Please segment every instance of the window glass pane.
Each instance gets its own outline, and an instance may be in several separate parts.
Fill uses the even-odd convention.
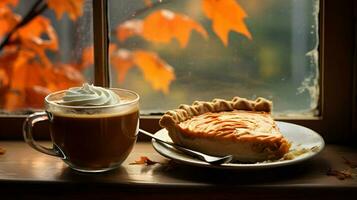
[[[316,108],[319,96],[318,41],[318,22],[319,0],[204,0],[130,0],[109,0],[112,51],[111,52],[112,86],[136,90],[141,96],[141,107],[142,113],[160,112],[177,107],[180,103],[190,103],[195,100],[210,100],[214,98],[224,98],[229,99],[235,96],[239,96],[253,99],[260,96],[273,100],[275,115],[293,115],[298,114],[313,115],[317,113]]]
[[[50,92],[64,89],[68,87],[77,86],[81,84],[85,81],[91,81],[93,75],[92,56],[93,48],[89,47],[93,43],[92,18],[92,0],[87,0],[69,1],[71,0],[55,1],[20,0],[22,1],[1,1],[0,6],[0,41],[2,45],[0,52],[0,108],[1,112],[17,112],[22,113],[43,107],[44,97]],[[17,29],[15,24],[23,24]],[[9,33],[12,33],[8,40]]]

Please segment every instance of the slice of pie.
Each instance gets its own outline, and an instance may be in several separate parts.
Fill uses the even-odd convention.
[[[160,125],[168,130],[169,135],[173,142],[182,146],[208,154],[218,156],[233,155],[235,161],[246,162],[255,162],[278,159],[288,152],[291,144],[284,138],[271,115],[272,106],[272,102],[263,98],[258,98],[254,101],[248,100],[244,98],[235,97],[230,101],[219,99],[215,99],[211,102],[196,101],[191,105],[180,105],[179,109],[171,110],[165,113],[160,120]]]

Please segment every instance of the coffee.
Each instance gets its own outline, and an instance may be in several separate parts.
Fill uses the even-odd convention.
[[[66,156],[66,160],[70,160],[72,167],[82,169],[91,169],[91,170],[107,168],[111,168],[123,162],[131,151],[136,140],[139,114],[138,110],[135,110],[128,113],[116,115],[103,116],[89,115],[71,115],[52,114],[50,126],[51,137],[54,143],[62,152]]]
[[[23,128],[24,138],[29,145],[40,152],[53,156],[59,157],[73,169],[83,172],[101,172],[110,170],[119,166],[127,157],[133,148],[137,137],[139,121],[139,96],[134,92],[128,90],[113,88],[104,88],[86,84],[81,87],[76,87],[50,94],[45,98],[46,112],[38,112],[31,115],[25,120]],[[32,130],[35,123],[46,120],[50,121],[50,133],[53,144],[53,148],[47,148],[36,143],[33,139]]]

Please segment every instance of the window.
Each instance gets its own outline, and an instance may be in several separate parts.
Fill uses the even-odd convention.
[[[93,42],[92,19],[92,1],[77,1],[72,9],[70,2],[34,0],[32,1],[4,1],[4,3],[0,3],[0,39],[1,43],[0,56],[0,109],[5,113],[11,113],[15,112],[19,114],[29,112],[33,109],[41,109],[43,106],[43,99],[48,93],[59,90],[78,85],[86,80],[91,81],[93,74],[93,68],[89,62],[92,62],[87,58],[93,49],[90,47]]]
[[[142,110],[144,114],[153,114],[175,107],[181,103],[189,103],[197,99],[208,100],[215,97],[230,98],[235,95],[247,97],[263,96],[274,100],[276,117],[313,128],[323,135],[329,141],[339,141],[352,136],[352,130],[354,107],[353,81],[356,76],[353,69],[354,43],[353,2],[342,4],[332,0],[319,1],[315,0],[258,0],[234,0],[249,15],[242,21],[250,32],[231,31],[226,43],[212,28],[212,22],[202,10],[202,1],[175,0],[165,1],[123,1],[109,0],[111,42],[110,57],[112,84],[116,87],[124,87],[138,91],[141,95]],[[181,16],[185,15],[192,19],[189,39],[187,43],[175,39],[159,43],[141,36],[138,32],[144,20],[161,9],[165,9],[163,13],[166,17]],[[156,71],[143,72],[142,62],[145,58],[161,64],[161,67],[172,66],[173,73],[167,70],[161,75],[163,79],[153,80],[150,72],[155,75]],[[148,130],[158,130],[157,116],[143,116],[141,124]],[[21,127],[21,117],[1,117],[0,124],[7,123],[15,127]],[[123,26],[127,20],[131,20],[124,30],[124,38],[117,36],[120,23]],[[0,135],[10,130],[1,128]],[[127,59],[133,56],[133,51],[137,60]],[[161,83],[169,81],[169,85]]]
[[[314,116],[318,115],[317,107],[319,98],[318,33],[319,0],[262,0],[194,1],[187,0],[177,1],[155,1],[147,7],[144,1],[125,1],[111,0],[110,7],[111,42],[119,46],[111,62],[113,68],[112,84],[117,87],[123,87],[138,91],[141,96],[141,110],[143,114],[159,113],[183,103],[189,104],[196,100],[210,100],[214,98],[222,98],[229,99],[235,96],[245,97],[251,99],[261,96],[273,100],[275,116]],[[150,64],[140,60],[142,53],[154,54],[162,62],[172,68],[168,70],[158,64],[158,74],[149,74]],[[226,27],[218,17],[211,17],[209,13],[211,8],[215,15],[219,15],[226,20],[229,32],[222,34]],[[122,60],[127,56],[133,56],[134,64],[130,65]],[[183,35],[178,35],[185,31],[189,34],[187,42],[183,42]],[[171,38],[166,40],[166,34],[172,34]],[[148,28],[149,24],[156,32]],[[140,51],[140,55],[136,56],[136,51]],[[180,19],[185,17],[186,21]]]

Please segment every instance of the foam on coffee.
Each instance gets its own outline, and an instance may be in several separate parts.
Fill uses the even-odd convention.
[[[120,96],[116,93],[109,89],[101,87],[90,85],[86,83],[81,87],[74,87],[62,92],[60,92],[51,99],[45,99],[48,101],[60,106],[53,106],[49,105],[48,110],[54,114],[63,116],[81,118],[103,117],[107,117],[121,115],[125,115],[130,113],[135,112],[139,109],[137,104],[133,103],[133,97],[127,96]],[[110,112],[106,111],[110,108]]]
[[[109,89],[92,85],[87,84],[86,82],[82,87],[76,87],[70,88],[66,91],[64,96],[62,97],[62,101],[57,103],[63,104],[61,105],[76,106],[97,106],[114,105],[120,103],[120,97],[112,91]]]

